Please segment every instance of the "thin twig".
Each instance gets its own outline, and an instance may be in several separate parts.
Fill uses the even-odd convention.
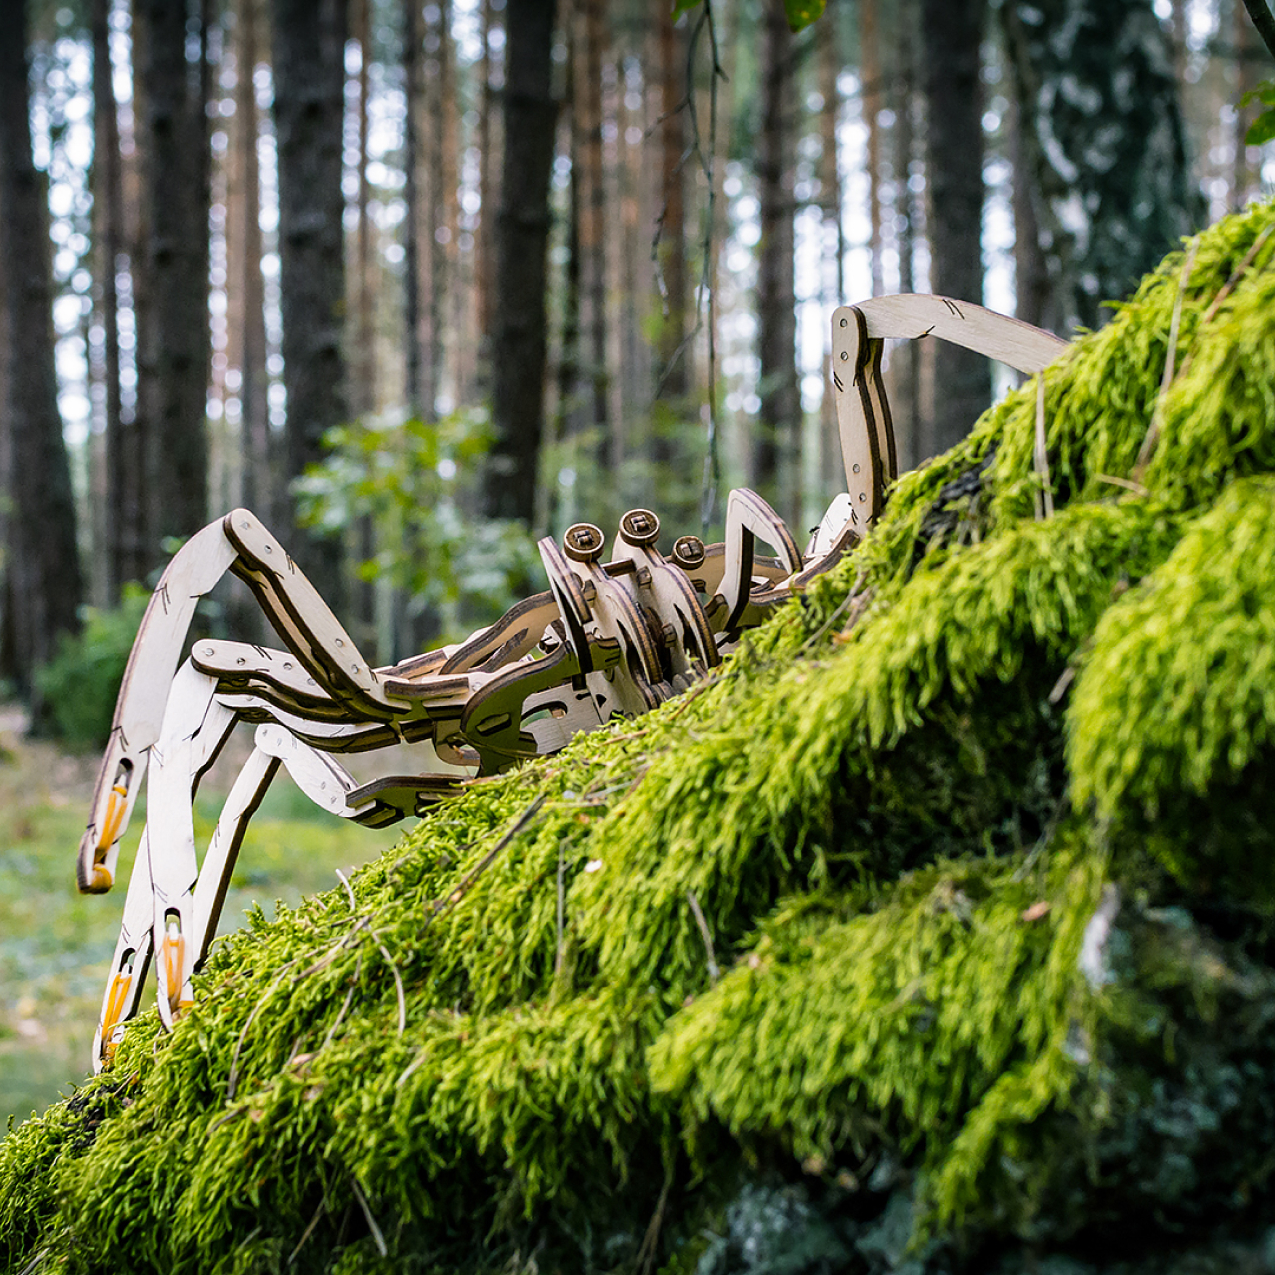
[[[557,877],[557,940],[554,970],[555,977],[561,973],[563,958],[565,910],[565,851],[564,842],[560,837]]]
[[[1043,371],[1037,375],[1037,393],[1035,431],[1034,466],[1041,483],[1041,488],[1037,495],[1037,519],[1050,519],[1054,514],[1054,506],[1047,448],[1045,401],[1046,390]]]
[[[406,1008],[404,986],[398,968],[386,946],[380,940],[375,931],[371,931],[371,935],[390,968],[394,978],[398,1008],[398,1032],[400,1036],[404,1033],[406,1025]]]
[[[348,895],[351,911],[357,912],[357,905],[353,891],[349,881],[341,869],[337,868],[335,874],[343,885]]]
[[[518,818],[510,829],[451,892],[445,901],[437,906],[422,928],[421,934],[441,915],[459,903],[480,875],[488,868],[508,845],[527,825],[545,802],[546,794],[541,793]]]
[[[358,1183],[357,1179],[351,1176],[351,1183],[355,1197],[361,1208],[369,1226],[373,1239],[380,1254],[383,1258],[388,1256],[388,1249],[382,1232],[371,1212],[369,1205]]]
[[[1153,411],[1151,421],[1141,447],[1134,469],[1134,479],[1139,481],[1155,447],[1160,433],[1165,398],[1174,378],[1176,350],[1183,298],[1198,248],[1198,239],[1192,241],[1187,251],[1180,276],[1171,319],[1166,360],[1160,388]]]
[[[1252,263],[1265,242],[1275,228],[1268,225],[1258,235],[1243,258],[1233,271],[1212,302],[1200,321],[1193,342],[1193,347],[1183,361],[1177,376],[1185,377],[1193,361],[1203,330],[1213,319],[1223,303]]]
[[[317,1052],[321,1052],[332,1040],[350,1005],[356,989],[360,973],[363,957],[360,951],[351,983],[338,1014],[329,1028]]]
[[[313,1216],[287,1260],[286,1266],[292,1267],[301,1250],[313,1232],[326,1208],[326,1191],[320,1201]]]
[[[1093,478],[1097,481],[1121,487],[1126,489],[1140,496],[1148,496],[1148,489],[1141,483],[1117,476],[1102,474],[1094,474]]]
[[[1244,5],[1256,29],[1272,56],[1275,57],[1275,17],[1267,6],[1266,0],[1244,0]]]
[[[640,1275],[648,1275],[654,1264],[658,1242],[673,1179],[672,1166],[668,1167],[655,1211],[649,1224],[635,1260],[636,1269]]]
[[[237,1079],[239,1058],[247,1033],[261,1010],[280,985],[291,967],[296,963],[295,958],[283,966],[276,978],[251,1011],[239,1035],[233,1053],[228,1076],[226,1100],[231,1101],[234,1097]]]
[[[50,1250],[46,1247],[38,1250],[29,1263],[21,1269],[18,1275],[31,1275]]]
[[[711,984],[715,984],[720,975],[720,970],[716,962],[713,941],[704,915],[695,893],[688,889],[687,894],[688,901],[700,931],[706,951],[708,972]]]

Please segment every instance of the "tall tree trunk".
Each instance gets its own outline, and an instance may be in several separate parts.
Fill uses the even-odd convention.
[[[347,31],[347,0],[273,0],[274,106],[278,151],[284,376],[287,402],[287,475],[290,480],[324,456],[324,433],[347,418],[346,380],[342,344],[345,291],[343,242],[342,143],[344,100],[344,47]],[[311,533],[298,540],[297,560],[329,603],[339,609],[342,598],[342,538]]]
[[[679,109],[687,93],[684,43],[674,27],[670,6],[659,6],[656,14],[662,118],[657,198],[659,242],[657,251],[663,286],[661,322],[659,328],[657,376],[660,396],[671,403],[676,414],[685,410],[689,387],[688,360],[682,347],[686,331],[687,276],[686,261],[686,226],[683,161],[686,144],[685,109]],[[668,430],[657,428],[653,439],[652,458],[656,463],[671,463],[675,457],[674,438]]]
[[[373,226],[370,214],[369,147],[369,94],[372,48],[371,0],[354,0],[353,35],[359,46],[358,97],[358,150],[357,223],[355,244],[354,285],[357,301],[354,315],[351,404],[354,415],[365,418],[377,410],[372,237]],[[354,587],[354,606],[350,617],[356,625],[356,639],[368,658],[381,662],[378,640],[376,581],[360,578]],[[370,514],[359,517],[354,530],[356,556],[362,564],[374,560],[376,553],[375,524]]]
[[[494,291],[496,272],[496,223],[498,160],[500,121],[496,110],[495,65],[492,36],[494,28],[493,0],[483,0],[483,50],[479,65],[480,90],[478,131],[480,219],[475,238],[475,285],[478,309],[478,328],[481,348],[479,359],[480,382],[484,387],[490,383],[491,338],[496,302]]]
[[[841,96],[838,81],[842,60],[840,43],[839,14],[834,11],[827,16],[828,27],[818,45],[818,81],[821,103],[818,119],[820,140],[819,177],[822,224],[822,299],[824,315],[824,335],[823,395],[820,408],[820,449],[819,468],[822,480],[817,494],[820,502],[827,498],[827,488],[840,489],[841,458],[839,433],[831,375],[831,337],[830,318],[835,308],[845,302],[844,258],[845,240],[841,217],[842,187],[839,164],[838,125],[840,116]]]
[[[984,199],[981,67],[980,48],[984,28],[985,0],[924,0],[923,17],[928,109],[927,152],[930,196],[931,288],[936,293],[980,304],[983,296],[982,213]],[[945,450],[961,439],[991,401],[990,363],[982,356],[944,342],[936,348],[936,379],[943,391],[936,401],[932,435],[923,449],[928,455]]]
[[[147,556],[153,566],[162,560],[164,537],[188,537],[205,524],[207,512],[208,452],[205,422],[210,350],[208,300],[208,248],[209,167],[204,92],[204,22],[200,21],[201,60],[195,75],[187,63],[187,12],[185,4],[166,0],[146,0],[144,55],[139,74],[144,83],[145,113],[141,144],[147,147],[145,194],[147,209],[146,271],[149,300],[139,338],[139,408],[151,446],[146,469],[151,510]]]
[[[121,419],[118,272],[120,264],[123,223],[123,201],[118,120],[109,45],[109,0],[93,0],[91,15],[93,55],[94,127],[94,205],[99,285],[96,299],[103,330],[104,445],[106,474],[103,519],[106,577],[103,591],[109,606],[118,601],[124,578],[121,511],[124,502],[125,464]]]
[[[260,225],[260,174],[258,156],[259,118],[253,79],[255,67],[264,52],[258,22],[258,0],[236,0],[237,71],[234,145],[240,158],[237,167],[241,186],[232,202],[230,227],[237,277],[233,278],[239,331],[231,331],[232,342],[237,344],[237,363],[240,371],[241,435],[243,442],[243,502],[270,526],[277,520],[275,478],[277,466],[271,443],[268,400],[267,347],[264,313],[264,288],[261,269],[263,247]]]
[[[1016,317],[1035,326],[1056,329],[1059,321],[1049,274],[1042,247],[1032,188],[1033,168],[1024,136],[1022,107],[1015,92],[1011,100],[1008,123],[1010,136],[1009,141],[1013,172],[1012,206],[1015,231],[1014,251],[1016,298]]]
[[[1102,300],[1122,298],[1196,222],[1200,213],[1190,188],[1181,114],[1169,40],[1148,0],[1111,4],[1104,0],[1013,0],[1002,8],[1021,109],[1021,120],[1042,247],[1057,296],[1064,330],[1075,323],[1097,328],[1103,317]]]
[[[795,327],[793,122],[795,110],[793,44],[782,0],[766,0],[763,21],[761,70],[762,118],[757,144],[756,170],[759,184],[761,236],[757,289],[760,370],[758,438],[754,453],[754,485],[788,517],[797,509],[794,455],[800,432],[800,403],[796,368]]]
[[[149,330],[152,301],[147,255],[150,215],[147,187],[151,156],[146,140],[147,86],[139,70],[147,61],[148,30],[142,0],[133,0],[130,14],[133,90],[130,148],[125,151],[123,167],[125,239],[128,246],[134,380],[131,396],[121,395],[120,481],[119,532],[122,580],[144,582],[157,561],[157,540],[152,531],[149,497],[149,465],[154,449],[152,441],[153,423],[145,412],[142,394],[148,375],[143,364],[149,353],[142,335]]]
[[[605,35],[605,0],[575,0],[575,65],[573,115],[575,138],[573,165],[578,164],[580,276],[581,319],[585,372],[584,389],[587,402],[584,425],[595,433],[595,453],[604,472],[609,460],[606,282],[606,217],[602,136],[602,64]]]
[[[882,61],[878,0],[860,0],[860,39],[863,113],[867,131],[867,163],[872,293],[876,297],[884,292],[881,180],[882,155],[880,118],[883,107],[884,75]]]
[[[404,300],[407,347],[405,396],[410,414],[420,417],[423,411],[425,365],[421,296],[422,268],[429,244],[422,245],[422,206],[419,165],[422,84],[421,69],[421,50],[423,39],[420,4],[415,0],[403,0],[403,69],[405,92],[404,141],[404,188],[405,210],[404,235]]]
[[[917,5],[914,0],[904,0],[896,11],[896,34],[894,51],[896,112],[895,147],[896,218],[898,230],[899,290],[908,294],[915,290],[914,267],[917,201],[909,184],[916,146],[917,28]],[[916,342],[905,342],[894,350],[891,360],[893,384],[891,398],[896,404],[894,420],[898,436],[899,464],[902,472],[915,468],[921,458],[921,441],[923,430],[918,350]]]
[[[363,416],[376,410],[376,356],[373,318],[374,292],[372,245],[372,223],[369,210],[371,192],[368,175],[369,155],[369,74],[371,58],[371,0],[355,0],[355,39],[359,42],[360,62],[358,77],[358,156],[357,227],[355,249],[355,291],[357,296],[351,402],[353,413]]]
[[[439,18],[438,83],[441,107],[437,113],[440,234],[437,230],[434,238],[439,252],[439,314],[438,351],[440,384],[450,380],[451,397],[455,403],[463,402],[465,382],[463,339],[466,296],[460,275],[459,122],[451,0],[439,0]]]
[[[75,509],[57,399],[51,307],[52,296],[45,186],[33,164],[28,108],[27,32],[22,5],[0,44],[0,208],[5,232],[0,236],[6,312],[8,393],[3,423],[8,433],[10,598],[16,638],[17,670],[23,691],[32,692],[31,673],[51,657],[59,634],[76,630],[82,583],[76,547]],[[33,694],[33,721],[39,726],[45,708]]]
[[[550,221],[548,195],[554,148],[556,105],[551,94],[554,0],[520,0],[506,8],[507,37],[504,127],[505,139],[499,231],[499,274],[503,297],[497,320],[493,390],[494,440],[484,486],[487,516],[517,518],[530,526],[534,513],[538,458],[543,426],[543,392],[546,340],[545,289],[546,248]]]

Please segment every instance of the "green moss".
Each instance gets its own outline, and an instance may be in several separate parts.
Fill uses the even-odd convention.
[[[1093,803],[1099,818],[1115,825],[1113,836],[1149,836],[1159,854],[1183,879],[1197,883],[1210,879],[1270,903],[1275,887],[1274,831],[1250,798],[1269,787],[1275,728],[1275,603],[1271,591],[1271,567],[1275,560],[1275,479],[1263,476],[1235,480],[1210,511],[1192,522],[1166,563],[1106,610],[1083,664],[1068,717],[1068,760],[1075,800]]]

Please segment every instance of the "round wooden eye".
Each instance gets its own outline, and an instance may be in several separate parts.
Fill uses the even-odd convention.
[[[686,535],[678,538],[673,547],[673,557],[677,564],[688,571],[699,567],[704,563],[706,554],[704,543],[699,537],[692,535]]]
[[[595,561],[600,557],[605,543],[605,538],[599,527],[588,523],[577,523],[568,528],[563,539],[564,550],[568,558],[583,563]]]
[[[624,514],[620,523],[620,537],[630,545],[645,547],[653,545],[658,539],[660,532],[660,523],[656,514],[647,509],[634,509]]]

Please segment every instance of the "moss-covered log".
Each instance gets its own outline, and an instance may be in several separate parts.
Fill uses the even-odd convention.
[[[877,1272],[1266,1270],[1275,1140],[1275,869],[1271,869],[1275,701],[1275,207],[1224,220],[1167,261],[1101,332],[1084,337],[1042,375],[1056,514],[1036,519],[1035,381],[994,407],[960,446],[897,484],[883,520],[855,555],[772,622],[720,673],[648,717],[579,739],[560,756],[477,784],[340,890],[220,941],[199,983],[197,1005],[167,1037],[152,1014],[135,1023],[109,1072],[0,1143],[0,1260],[11,1270],[278,1270]],[[1180,309],[1173,378],[1163,385],[1174,309]]]

